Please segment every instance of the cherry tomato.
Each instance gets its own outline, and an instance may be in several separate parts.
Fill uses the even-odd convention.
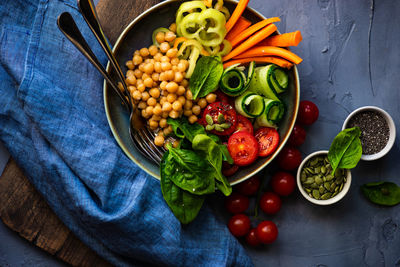
[[[256,229],[256,235],[258,240],[262,243],[266,244],[270,244],[274,242],[277,239],[278,235],[278,230],[275,224],[271,221],[264,221],[260,222]]]
[[[237,214],[245,212],[249,206],[249,198],[241,194],[235,192],[226,198],[225,202],[225,206],[226,208],[230,213]]]
[[[297,147],[303,144],[306,138],[306,133],[305,129],[301,126],[297,124],[295,124],[293,128],[292,132],[288,140],[288,142],[289,144]]]
[[[235,133],[231,135],[228,141],[228,150],[235,164],[239,166],[245,166],[250,164],[254,162],[258,156],[259,148],[257,141],[253,135],[249,133],[244,131],[240,131]]]
[[[250,120],[243,116],[239,114],[237,114],[237,124],[236,131],[246,131],[252,134],[253,134],[253,126]]]
[[[273,153],[276,149],[279,143],[279,134],[276,129],[267,127],[261,127],[256,131],[255,135],[254,135],[258,142],[259,146],[259,156],[264,157],[265,157]]]
[[[255,247],[261,244],[261,243],[258,239],[256,234],[257,230],[258,229],[254,228],[252,229],[251,229],[249,233],[246,236],[246,242],[251,246]]]
[[[222,167],[222,174],[225,176],[231,176],[235,174],[238,170],[239,168],[240,167],[234,164],[229,164],[228,162],[224,161],[223,160]]]
[[[290,173],[281,171],[276,173],[275,173],[271,180],[271,184],[274,192],[281,196],[287,196],[291,194],[294,190],[296,185],[295,184],[295,179],[293,175]]]
[[[249,217],[243,214],[237,214],[232,217],[231,218],[228,223],[228,227],[231,233],[236,237],[244,236],[249,232],[250,228],[250,221]]]
[[[258,176],[254,176],[244,181],[237,185],[238,192],[239,192],[244,195],[249,196],[255,195],[257,192],[260,186],[260,180]]]
[[[235,131],[236,130],[237,122],[237,115],[235,110],[230,104],[222,102],[215,102],[210,104],[205,108],[202,116],[202,120],[199,121],[205,126],[207,125],[206,119],[206,115],[210,115],[212,117],[214,124],[219,124],[218,119],[218,118],[221,113],[224,117],[225,123],[229,124],[229,128],[225,129],[222,131],[213,130],[211,131],[213,134],[220,135],[229,135]]]
[[[306,101],[300,101],[298,117],[297,119],[300,124],[309,125],[313,124],[318,118],[319,114],[319,110],[318,108],[313,102],[304,100]]]
[[[281,206],[281,200],[278,195],[272,192],[267,192],[262,195],[262,196],[259,203],[261,210],[265,212],[267,214],[271,215],[275,214],[280,210]]]
[[[287,170],[290,171],[295,169],[300,165],[301,161],[301,154],[299,150],[293,147],[288,146],[283,148],[278,157],[278,163],[281,169]]]

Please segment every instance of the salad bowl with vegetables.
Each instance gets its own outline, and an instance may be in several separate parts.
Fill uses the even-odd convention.
[[[117,40],[113,51],[120,65],[125,66],[126,80],[129,96],[142,117],[147,120],[147,126],[156,133],[153,145],[164,147],[165,152],[160,165],[150,161],[136,150],[129,137],[129,119],[117,96],[105,82],[104,95],[105,108],[109,124],[115,138],[127,156],[144,170],[161,181],[161,187],[165,200],[178,219],[183,223],[188,223],[195,218],[203,203],[205,196],[218,190],[228,196],[232,190],[231,186],[249,178],[267,166],[281,150],[288,139],[295,121],[299,104],[300,87],[298,73],[295,65],[303,60],[288,50],[287,46],[295,46],[302,40],[299,31],[280,35],[275,24],[280,22],[279,18],[266,18],[247,6],[249,0],[233,1],[176,1],[170,0],[156,5],[131,22]]]

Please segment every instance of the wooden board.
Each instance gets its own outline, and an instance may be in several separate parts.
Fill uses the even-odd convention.
[[[0,178],[0,217],[4,223],[6,225],[30,242],[67,263],[76,266],[112,266],[83,244],[57,217],[45,201],[43,197],[39,194],[25,176],[14,160],[10,159],[3,173]],[[105,34],[109,37],[111,43],[114,43],[119,35],[126,26],[138,15],[160,1],[156,0],[100,0],[97,6],[98,15],[103,26]]]

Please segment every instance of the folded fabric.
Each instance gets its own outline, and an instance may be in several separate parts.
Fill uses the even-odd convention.
[[[2,0],[0,7],[0,138],[16,161],[62,221],[89,246],[112,263],[119,266],[147,266],[151,265],[178,266],[252,266],[251,261],[239,243],[230,234],[223,222],[217,220],[208,207],[204,207],[194,222],[183,227],[170,211],[163,199],[158,181],[145,173],[127,158],[114,140],[106,120],[102,97],[102,77],[97,72],[63,36],[56,26],[56,19],[61,12],[68,11],[72,14],[96,55],[105,63],[106,59],[78,12],[75,0]]]

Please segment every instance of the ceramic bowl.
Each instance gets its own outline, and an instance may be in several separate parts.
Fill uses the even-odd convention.
[[[342,128],[342,130],[346,129],[349,121],[352,118],[357,114],[361,112],[368,111],[373,111],[378,113],[381,114],[386,121],[388,125],[389,129],[389,139],[386,145],[382,150],[377,153],[369,155],[363,154],[362,153],[361,160],[370,161],[378,159],[386,155],[391,149],[392,148],[395,141],[396,135],[396,130],[394,122],[391,116],[384,110],[378,107],[374,106],[365,106],[357,109],[350,113],[344,122]]]
[[[174,20],[174,15],[182,1],[168,0],[154,6],[139,16],[126,27],[116,42],[113,51],[124,73],[126,72],[125,62],[132,58],[134,51],[143,47],[148,47],[151,43],[151,33],[155,28],[169,26]],[[124,109],[118,97],[108,85],[104,82],[104,101],[105,109],[110,128],[118,144],[128,157],[145,171],[156,178],[160,179],[158,166],[145,158],[133,145],[129,136],[129,121],[127,112]],[[286,105],[287,111],[285,116],[279,128],[280,142],[276,151],[270,156],[266,158],[260,158],[253,164],[240,170],[234,175],[228,178],[232,185],[245,180],[258,172],[268,165],[276,156],[281,150],[288,139],[294,125],[298,110],[299,104],[300,88],[298,72],[295,66],[289,71],[290,81],[290,87],[286,93],[281,96]],[[264,19],[263,15],[248,7],[244,13],[245,17],[254,23]],[[223,3],[232,11],[237,3],[231,0],[227,0]],[[110,69],[109,63],[106,70],[115,76]]]
[[[330,205],[335,203],[339,201],[348,193],[351,183],[352,178],[350,170],[346,170],[347,175],[346,176],[346,182],[343,187],[342,191],[340,192],[335,196],[329,199],[325,200],[318,200],[311,197],[308,194],[304,189],[301,183],[301,179],[300,178],[302,169],[307,161],[316,156],[327,155],[329,151],[325,150],[321,150],[310,154],[303,160],[298,169],[296,180],[297,180],[297,186],[303,197],[312,203],[319,205]]]

